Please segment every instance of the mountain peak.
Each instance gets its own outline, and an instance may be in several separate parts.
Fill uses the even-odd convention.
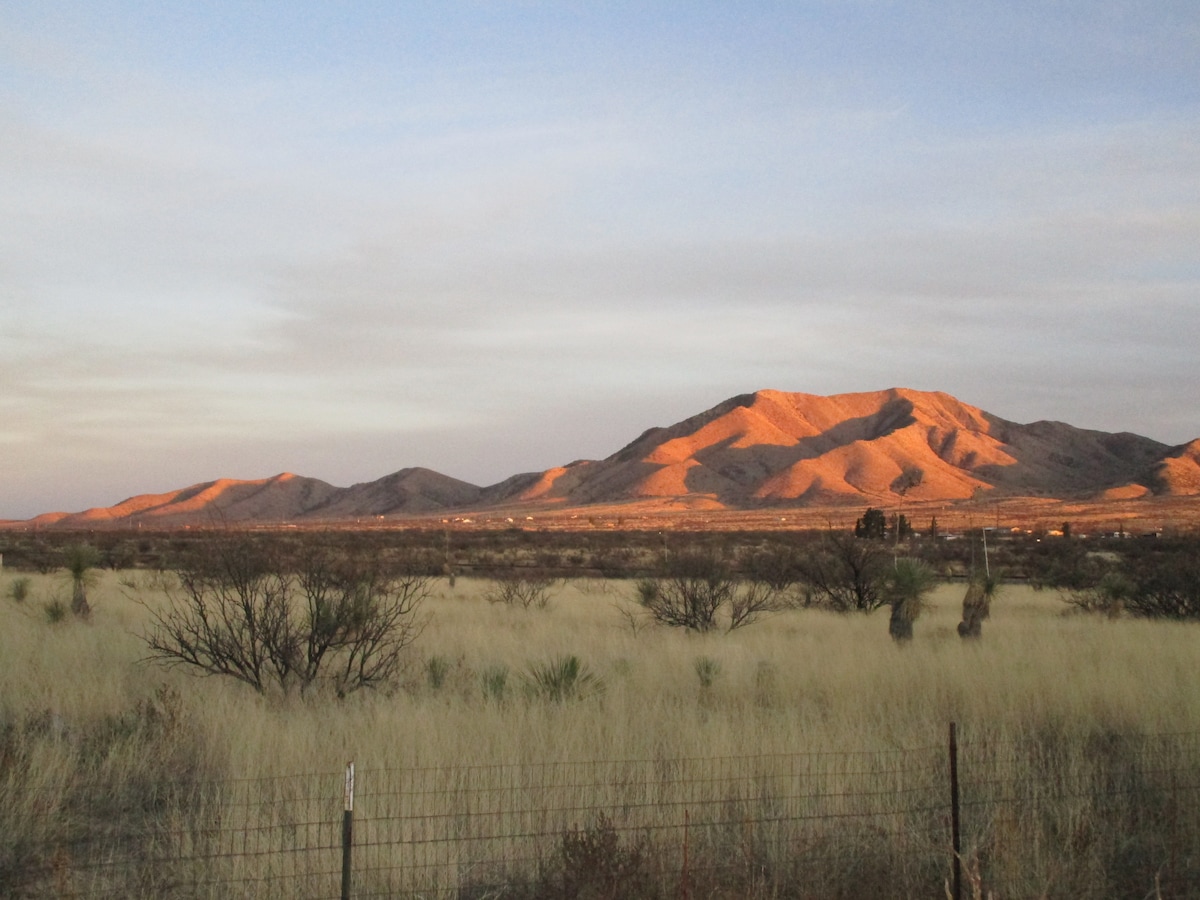
[[[132,497],[113,507],[39,517],[40,524],[74,527],[140,522],[169,526],[217,521],[232,523],[417,515],[516,504],[570,507],[620,503],[742,509],[763,507],[893,503],[900,499],[957,501],[979,495],[1058,497],[1137,497],[1147,494],[1200,495],[1200,440],[1174,448],[1134,434],[1089,431],[1058,422],[1012,423],[947,394],[894,387],[883,390],[824,396],[767,389],[738,395],[675,424],[649,429],[611,456],[599,461],[579,460],[543,471],[517,475],[484,489],[422,467],[402,468],[380,479],[343,488],[287,472],[256,481],[220,479],[167,493]]]

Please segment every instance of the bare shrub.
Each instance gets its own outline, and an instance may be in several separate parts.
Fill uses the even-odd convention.
[[[888,554],[878,541],[863,539],[843,532],[830,532],[817,548],[799,561],[800,576],[810,590],[814,602],[837,612],[871,612],[885,603],[884,584],[890,561]]]
[[[721,609],[728,607],[727,620],[729,631],[750,624],[763,614],[779,608],[779,593],[769,583],[742,578],[722,559],[712,553],[698,552],[676,556],[665,565],[664,575],[654,578],[644,578],[637,583],[637,599],[653,620],[661,624],[701,632],[708,632],[718,628]]]
[[[1190,546],[1171,547],[1167,552],[1153,553],[1131,562],[1126,568],[1127,594],[1123,599],[1124,608],[1133,615],[1141,617],[1180,620],[1200,620],[1200,547]]]
[[[419,636],[425,621],[419,610],[430,589],[430,577],[400,564],[384,564],[377,558],[340,557],[330,553],[315,553],[306,558],[293,575],[279,555],[242,538],[215,542],[207,555],[195,558],[177,572],[178,586],[168,592],[169,604],[161,610],[151,610],[152,627],[146,638],[151,658],[168,665],[186,665],[203,673],[231,676],[262,693],[273,687],[304,692],[316,684],[329,684],[340,697],[361,688],[392,685],[400,674],[404,650]]]
[[[561,843],[561,896],[575,898],[638,898],[659,896],[653,870],[649,864],[647,840],[644,836],[638,841],[624,842],[608,817],[600,812],[596,824],[585,830],[574,828],[562,834]]]
[[[527,609],[545,609],[550,605],[551,593],[559,581],[548,576],[527,573],[513,570],[495,578],[485,594],[485,599],[489,602]]]
[[[764,614],[777,611],[781,605],[779,590],[766,582],[758,581],[738,581],[729,599],[729,631],[754,623]]]
[[[748,555],[743,562],[741,568],[752,580],[765,583],[778,592],[783,593],[794,587],[796,583],[803,580],[803,557],[800,550],[794,546],[778,541],[772,541],[765,546]]]
[[[1126,602],[1136,589],[1133,583],[1125,576],[1116,572],[1111,572],[1104,575],[1096,585],[1065,591],[1062,596],[1065,602],[1080,612],[1102,614],[1114,618],[1120,615],[1124,608]]]

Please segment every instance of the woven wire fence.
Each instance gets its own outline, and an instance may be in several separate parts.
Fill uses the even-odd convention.
[[[886,870],[919,872],[935,886],[948,866],[948,840],[945,748],[934,748],[867,754],[810,754],[500,766],[465,769],[385,770],[362,774],[363,789],[355,815],[355,897],[577,895],[586,884],[613,896],[675,894],[689,884],[704,896],[723,888],[730,896],[786,886],[822,896],[823,877],[860,863],[866,844],[887,850]]]
[[[101,898],[279,898],[338,897],[342,863],[341,796],[335,776],[325,774],[160,785],[146,797],[143,808],[103,810],[103,798],[79,797],[75,809],[58,810],[76,821],[75,835],[49,856],[41,882],[14,893],[18,896]],[[88,807],[106,814],[107,822],[88,822],[79,814]]]
[[[968,884],[997,898],[1200,898],[1200,733],[1143,735],[1104,731],[1079,740],[1049,732],[1019,741],[990,741],[968,745],[960,755],[963,855]]]
[[[961,854],[955,880],[949,755],[945,744],[884,752],[751,755],[725,758],[653,759],[455,767],[359,769],[352,814],[345,815],[344,772],[153,787],[139,809],[104,809],[101,798],[77,798],[92,818],[72,839],[46,851],[36,877],[10,883],[0,894],[13,897],[354,898],[747,897],[1200,897],[1200,734],[1142,736],[1114,734],[1076,742],[1050,734],[1022,741],[965,743],[959,747]]]

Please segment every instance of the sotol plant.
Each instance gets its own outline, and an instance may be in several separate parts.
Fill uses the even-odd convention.
[[[544,698],[554,702],[582,699],[600,694],[604,691],[605,686],[602,678],[590,670],[576,655],[556,657],[546,662],[531,664],[525,676],[526,689],[531,696]]]
[[[426,676],[429,687],[435,691],[440,690],[445,684],[453,666],[452,662],[443,656],[436,655],[430,657],[426,660],[425,667]]]
[[[701,686],[705,690],[711,689],[721,670],[720,662],[710,657],[705,656],[696,658],[694,665],[695,670]]]
[[[505,699],[509,674],[509,668],[501,663],[489,667],[482,672],[480,676],[484,699],[499,702]]]
[[[18,577],[12,581],[9,587],[8,592],[9,597],[18,604],[23,602],[29,597],[31,580],[27,577]]]

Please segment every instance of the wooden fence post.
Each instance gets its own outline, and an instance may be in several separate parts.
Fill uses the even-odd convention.
[[[960,808],[958,774],[958,756],[956,723],[951,722],[949,728],[949,754],[950,772],[952,851],[952,900],[962,900]]]
[[[349,762],[346,767],[344,797],[344,807],[342,827],[342,861],[341,900],[350,900],[351,894],[351,874],[354,790],[354,762]]]

